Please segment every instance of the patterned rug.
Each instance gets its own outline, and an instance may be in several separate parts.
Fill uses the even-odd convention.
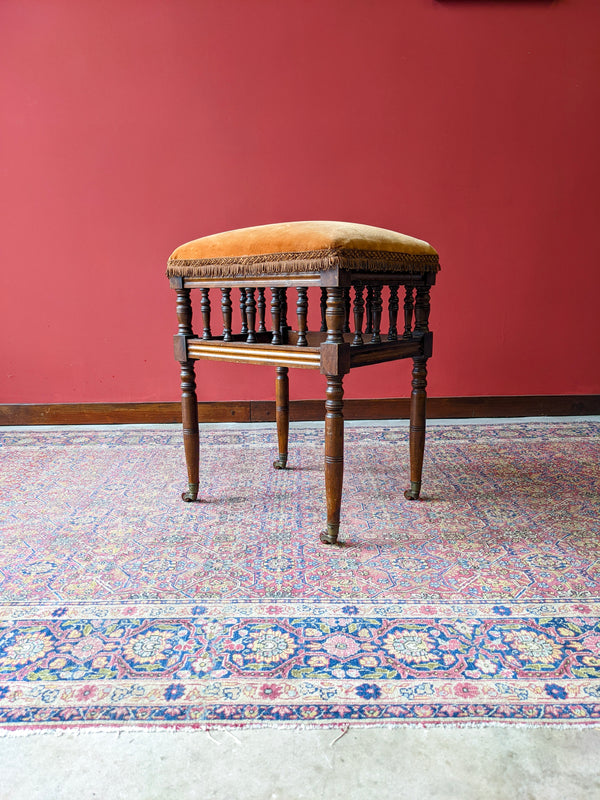
[[[323,524],[322,428],[309,426],[291,429],[289,471],[272,470],[276,441],[274,430],[259,428],[201,430],[201,503],[185,504],[179,499],[186,475],[178,427],[39,430],[6,430],[2,433],[0,503],[0,729],[247,725],[323,726],[509,722],[593,725],[600,722],[600,422],[430,426],[427,445],[423,502],[405,502],[409,434],[404,426],[347,427],[341,547],[325,547],[317,539]]]

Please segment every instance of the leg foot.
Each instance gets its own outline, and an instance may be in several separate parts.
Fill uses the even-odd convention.
[[[338,535],[339,531],[339,524],[333,524],[327,523],[327,530],[321,533],[319,538],[322,543],[328,545],[333,545],[337,544]]]
[[[277,459],[273,463],[273,467],[276,469],[286,469],[288,454],[286,453],[280,453]]]
[[[408,500],[418,500],[420,495],[421,482],[411,481],[410,488],[404,492],[404,497]]]
[[[181,497],[183,501],[188,502],[193,502],[197,500],[199,488],[199,484],[189,483],[187,491],[182,493]]]

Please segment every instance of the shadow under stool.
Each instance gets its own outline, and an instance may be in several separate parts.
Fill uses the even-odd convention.
[[[276,366],[276,418],[279,452],[273,467],[286,469],[288,454],[289,404],[288,368],[317,369],[326,376],[325,459],[326,530],[319,535],[324,544],[335,544],[338,538],[343,479],[344,424],[343,413],[343,378],[351,369],[406,358],[413,358],[409,437],[410,459],[410,487],[404,494],[409,501],[419,499],[425,439],[427,362],[432,353],[432,334],[429,329],[430,291],[440,266],[437,253],[427,242],[382,228],[345,222],[311,221],[274,224],[229,231],[197,239],[178,247],[169,259],[167,274],[177,294],[178,333],[174,336],[175,356],[181,366],[183,436],[189,483],[181,498],[189,502],[197,500],[199,488],[199,448],[198,415],[194,361],[204,359]],[[193,334],[191,290],[199,290],[202,334]],[[318,302],[320,330],[308,330],[309,289]],[[239,331],[232,328],[232,288],[239,290]],[[220,294],[220,319],[217,324],[211,316],[211,288]],[[296,290],[295,314],[288,306],[288,292],[292,288]],[[403,302],[403,325],[398,328],[399,305]]]

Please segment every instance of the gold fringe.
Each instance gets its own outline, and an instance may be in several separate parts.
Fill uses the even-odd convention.
[[[206,277],[243,278],[255,276],[310,272],[319,272],[337,268],[347,271],[422,273],[427,272],[438,272],[440,268],[438,256],[433,254],[410,254],[398,252],[347,250],[337,250],[333,249],[290,253],[276,253],[234,257],[190,260],[170,259],[168,263],[167,277]]]

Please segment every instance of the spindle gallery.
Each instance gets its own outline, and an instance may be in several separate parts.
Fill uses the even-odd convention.
[[[326,544],[338,543],[344,462],[343,379],[352,369],[400,359],[413,358],[409,437],[410,457],[410,485],[404,493],[407,501],[420,498],[426,427],[427,362],[432,353],[432,333],[429,328],[430,291],[439,270],[438,254],[427,242],[385,229],[344,222],[291,222],[240,229],[200,238],[178,247],[169,260],[167,274],[177,295],[178,332],[175,336],[175,356],[181,367],[182,419],[189,488],[181,496],[187,502],[197,501],[200,489],[199,447],[195,360],[207,359],[276,367],[276,419],[279,451],[273,467],[284,470],[288,465],[289,397],[289,368],[318,369],[326,377],[325,452],[324,464],[327,519],[319,538]],[[192,290],[199,290],[202,334],[194,334],[192,315]],[[320,330],[310,331],[308,326],[309,299],[319,304]],[[239,292],[240,326],[234,332],[232,289]],[[404,289],[402,334],[398,335],[399,289]],[[216,296],[211,300],[211,291],[220,295],[220,320],[212,317]],[[270,320],[267,320],[267,290],[270,294]]]

